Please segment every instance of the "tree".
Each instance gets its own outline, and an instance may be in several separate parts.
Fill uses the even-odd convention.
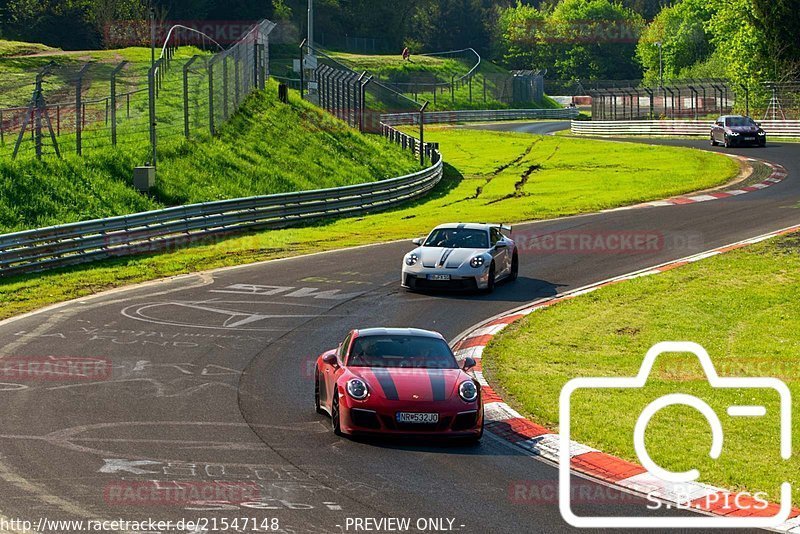
[[[641,70],[633,58],[637,40],[644,23],[640,15],[631,10],[609,0],[561,0],[555,7],[538,9],[520,3],[516,6],[502,11],[499,18],[502,38],[506,40],[505,56],[508,64],[520,68],[522,62],[530,62],[525,68],[548,69],[551,77],[563,79],[607,79],[634,78],[639,76]]]
[[[518,1],[516,6],[500,10],[495,32],[495,54],[503,59],[504,63],[511,69],[533,69],[545,64],[548,60],[543,40],[546,17],[544,13],[531,5],[525,5]]]
[[[697,63],[705,61],[714,51],[706,28],[712,15],[713,4],[709,4],[704,0],[683,0],[673,6],[663,9],[645,29],[635,51],[637,58],[645,70],[644,77],[647,82],[654,83],[658,80],[660,63],[658,42],[662,46],[663,74],[665,79],[678,77],[684,71]]]

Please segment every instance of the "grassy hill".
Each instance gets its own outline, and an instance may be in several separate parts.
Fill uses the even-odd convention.
[[[23,56],[45,52],[51,52],[59,50],[42,44],[25,42],[4,40],[0,39],[0,57]]]
[[[546,97],[541,102],[511,102],[511,73],[499,66],[483,59],[470,80],[462,79],[475,66],[477,59],[473,53],[467,53],[451,56],[430,56],[412,55],[411,61],[404,61],[400,55],[368,55],[331,52],[330,56],[355,71],[367,71],[391,87],[420,102],[429,101],[431,110],[475,109],[499,109],[513,107],[538,108],[561,108],[557,103]],[[435,97],[431,88],[434,82],[438,85]],[[454,79],[455,83],[452,90],[450,85]]]
[[[49,156],[40,161],[27,157],[14,161],[6,157],[0,159],[0,233],[196,202],[361,183],[395,176],[415,170],[418,164],[407,153],[377,137],[363,135],[293,95],[288,105],[277,101],[277,84],[270,81],[265,92],[252,95],[237,114],[213,138],[204,133],[188,141],[179,135],[167,137],[160,142],[157,186],[147,197],[132,189],[132,168],[145,162],[149,156],[147,143],[122,143],[117,147],[95,147],[82,158],[69,154],[62,160]]]

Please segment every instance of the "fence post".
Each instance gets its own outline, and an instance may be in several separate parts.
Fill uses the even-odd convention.
[[[116,114],[117,104],[116,77],[122,69],[127,63],[127,61],[123,61],[111,72],[111,91],[110,95],[111,103],[111,134],[112,146],[117,146],[117,131]]]
[[[269,40],[266,38],[266,43],[259,45],[260,49],[261,61],[259,65],[261,72],[259,88],[262,90],[265,90],[267,77],[269,68],[268,66],[269,58],[269,48],[268,44]]]
[[[237,110],[240,103],[240,65],[239,67],[240,59],[240,54],[238,46],[235,53],[234,62],[234,97],[235,107]]]
[[[471,104],[473,101],[473,78],[474,77],[470,76],[469,81],[469,100]]]
[[[451,75],[451,82],[450,86],[451,92],[451,103],[454,107],[455,103],[455,75]]]
[[[4,125],[3,112],[4,111],[0,110],[0,145],[5,145],[5,141],[4,136],[5,136],[4,129]]]
[[[213,67],[214,61],[213,56],[208,62],[207,69],[208,67],[208,75],[209,97],[209,127],[211,135],[215,135],[214,114],[214,95],[213,72]]]
[[[222,86],[223,100],[223,116],[224,120],[227,120],[229,116],[228,101],[228,57],[229,56],[225,55],[222,60],[223,72]]]
[[[486,103],[487,101],[487,86],[486,77],[484,73],[483,78],[483,102]]]
[[[425,111],[429,104],[430,103],[426,101],[420,109],[419,114],[420,130],[419,128],[420,138],[420,166],[424,166],[425,162],[425,156],[423,148],[424,146],[424,131],[425,115]]]
[[[42,73],[37,77],[36,81],[34,101],[34,116],[35,146],[37,159],[41,160],[42,156],[42,118],[44,103],[44,98],[42,94]]]
[[[201,56],[195,55],[183,66],[183,101],[184,123],[184,133],[187,140],[190,136],[190,128],[189,105],[188,73],[190,66]]]
[[[301,100],[304,99],[304,56],[303,49],[307,42],[307,39],[304,39],[301,43],[299,47],[300,51],[300,94]]]
[[[149,111],[149,121],[151,149],[151,166],[157,167],[157,135],[156,128],[157,124],[156,109],[156,85],[157,83],[156,76],[162,64],[162,59],[158,59],[148,72]]]
[[[254,32],[253,60],[253,89],[256,90],[259,88],[259,32],[258,27]]]
[[[82,120],[83,122],[82,112],[83,108],[82,101],[82,83],[84,74],[89,67],[89,64],[85,64],[78,73],[76,81],[76,90],[75,111],[76,115],[75,119],[76,127],[76,152],[78,156],[82,155],[82,131],[83,127]]]

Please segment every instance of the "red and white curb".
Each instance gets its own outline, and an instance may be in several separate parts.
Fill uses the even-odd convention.
[[[760,163],[770,168],[772,172],[769,177],[762,181],[749,186],[724,191],[703,193],[694,195],[680,196],[662,200],[649,202],[607,210],[606,212],[620,211],[634,209],[663,206],[680,205],[698,203],[710,201],[732,197],[767,188],[780,182],[786,178],[788,174],[786,170],[783,166],[763,160],[728,154],[723,154],[730,157],[746,163]]]
[[[558,296],[542,299],[494,317],[470,329],[456,338],[452,344],[456,357],[460,360],[470,356],[476,360],[475,377],[481,384],[485,412],[486,430],[536,456],[543,457],[555,463],[559,462],[559,435],[523,417],[504,401],[483,376],[481,360],[484,349],[493,337],[509,325],[536,311],[597,290],[603,287],[640,277],[661,273],[701,260],[779,236],[800,231],[800,224],[688,257],[585,286]],[[774,517],[780,510],[780,505],[771,503],[766,508],[737,495],[724,489],[701,483],[671,485],[651,475],[640,465],[623,460],[571,440],[570,445],[571,470],[595,478],[643,496],[651,496],[667,502],[686,506],[687,488],[691,506],[699,511],[714,515],[730,517]],[[792,508],[790,519],[772,530],[800,534],[800,509]],[[715,494],[719,495],[716,499],[708,497]]]

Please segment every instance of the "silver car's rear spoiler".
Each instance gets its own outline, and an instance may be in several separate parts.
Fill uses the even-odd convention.
[[[513,231],[512,226],[500,223],[498,224],[494,224],[490,225],[493,226],[501,230],[505,230],[512,234]]]

